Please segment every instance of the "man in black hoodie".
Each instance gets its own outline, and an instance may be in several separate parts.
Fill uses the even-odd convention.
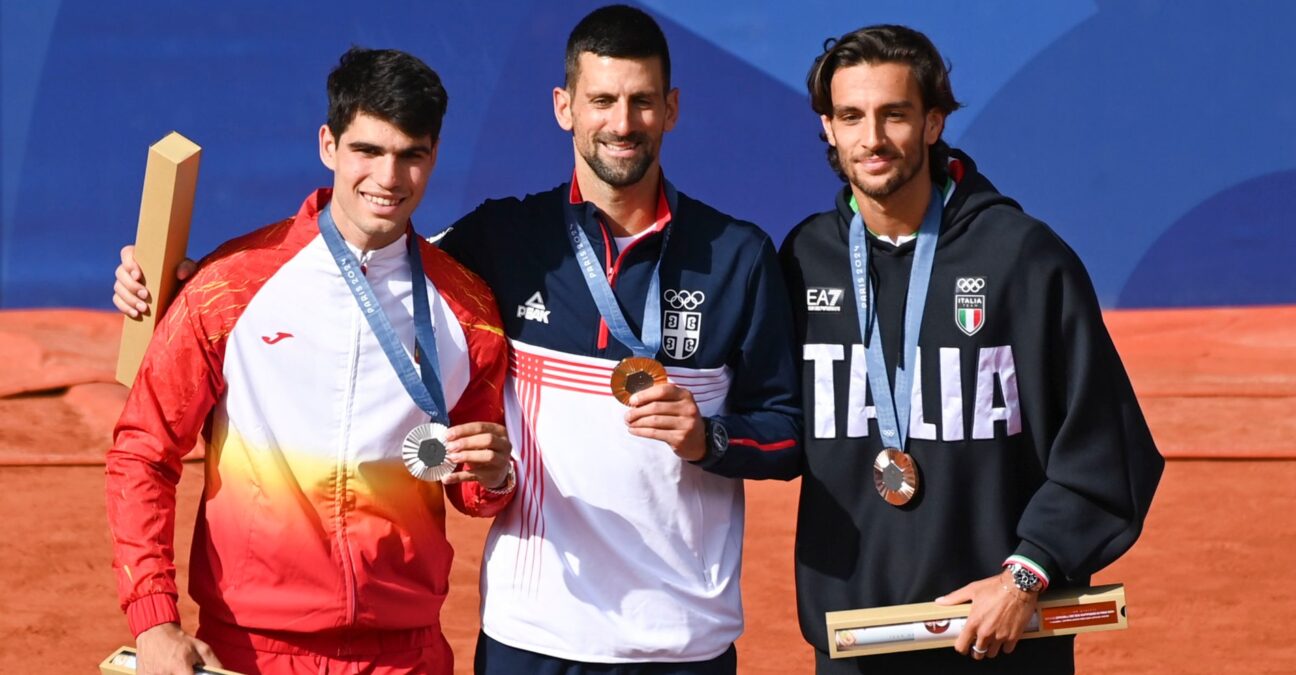
[[[1055,233],[997,192],[969,158],[940,140],[946,116],[958,108],[941,55],[923,34],[901,26],[871,26],[830,42],[807,76],[812,106],[821,116],[830,163],[846,183],[833,210],[812,216],[790,232],[781,252],[792,294],[803,355],[807,453],[798,518],[796,568],[801,628],[816,650],[817,672],[1073,672],[1073,638],[1019,641],[1043,588],[1081,585],[1130,547],[1140,532],[1163,466],[1103,320],[1091,283],[1079,259]],[[948,604],[972,602],[970,618],[954,648],[830,661],[824,612],[936,600]]]

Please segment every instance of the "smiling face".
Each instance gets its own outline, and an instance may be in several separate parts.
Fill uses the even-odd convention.
[[[636,184],[655,171],[664,133],[674,127],[678,111],[678,90],[665,90],[663,67],[659,57],[639,58],[605,57],[586,52],[580,54],[578,74],[571,89],[554,88],[554,111],[560,127],[572,133],[579,171],[583,166],[596,178],[612,188],[625,188]]]
[[[335,173],[330,211],[343,237],[363,251],[381,248],[397,240],[408,226],[412,214],[422,197],[435,164],[437,148],[430,135],[419,138],[411,138],[393,124],[363,112],[358,112],[339,138],[335,138],[327,125],[321,127],[319,137],[321,161]]]
[[[822,115],[821,119],[828,142],[837,149],[840,166],[857,197],[884,203],[914,184],[915,177],[930,182],[930,171],[927,163],[928,149],[940,139],[945,116],[937,109],[925,110],[919,85],[909,66],[899,63],[865,63],[838,69],[831,80],[832,115]]]

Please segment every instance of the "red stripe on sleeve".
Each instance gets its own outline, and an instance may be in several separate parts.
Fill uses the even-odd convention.
[[[729,442],[732,445],[739,445],[753,447],[765,452],[775,451],[795,447],[797,441],[790,439],[768,444],[762,444],[753,439],[737,438],[731,438]]]

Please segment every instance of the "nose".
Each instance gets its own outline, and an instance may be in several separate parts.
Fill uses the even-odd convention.
[[[887,142],[885,131],[884,121],[879,117],[874,116],[870,118],[864,129],[861,139],[861,144],[868,150],[873,151],[885,146]]]
[[[613,106],[609,112],[608,127],[610,131],[618,136],[624,137],[630,133],[634,124],[632,113],[632,107],[627,99],[621,99]]]
[[[392,188],[396,186],[397,180],[397,158],[392,154],[385,154],[373,160],[371,175],[372,180],[381,187],[386,188]]]

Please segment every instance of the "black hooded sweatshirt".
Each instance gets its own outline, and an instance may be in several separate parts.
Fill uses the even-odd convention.
[[[1044,569],[1053,588],[1088,584],[1091,575],[1123,554],[1138,536],[1164,466],[1104,323],[1093,287],[1078,257],[1054,232],[997,191],[966,155],[954,150],[948,170],[955,187],[946,204],[918,343],[920,352],[908,449],[920,469],[918,497],[902,508],[889,505],[875,491],[872,465],[881,445],[876,421],[866,417],[867,374],[848,261],[849,188],[837,194],[836,209],[809,217],[791,232],[780,250],[803,354],[801,378],[805,405],[806,462],[799,504],[795,559],[799,615],[803,635],[820,653],[828,650],[824,612],[927,601],[998,572],[1009,555],[1023,555]],[[1066,672],[1073,670],[1072,638],[1024,639],[1013,654],[978,663],[947,649],[851,659],[831,666],[844,672]],[[869,234],[871,273],[889,380],[902,356],[902,323],[915,242],[896,247]]]

